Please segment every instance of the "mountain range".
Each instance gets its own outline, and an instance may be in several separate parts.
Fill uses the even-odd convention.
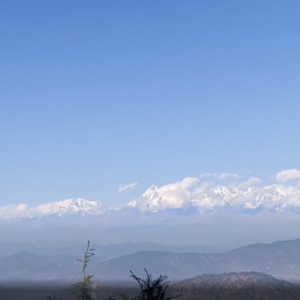
[[[191,245],[173,246],[147,242],[140,243],[128,242],[122,243],[110,244],[104,245],[98,244],[93,242],[93,246],[96,250],[97,258],[105,261],[122,256],[144,251],[158,251],[163,252],[186,253],[192,252],[207,253],[213,253],[225,252],[228,248],[212,245]],[[18,254],[20,251],[46,256],[62,255],[61,256],[69,255],[73,257],[80,257],[82,254],[82,250],[85,245],[85,242],[75,241],[57,241],[55,242],[43,241],[37,242],[0,242],[0,259],[5,256]]]
[[[200,275],[205,273],[210,274],[218,274],[234,272],[252,271],[266,273],[281,279],[296,281],[300,281],[300,239],[295,240],[281,241],[268,244],[256,244],[245,246],[229,251],[222,253],[174,253],[155,251],[144,251],[112,259],[106,262],[98,263],[93,269],[96,278],[124,280],[128,277],[128,270],[132,270],[137,273],[144,268],[151,270],[154,275],[165,274],[172,280],[179,280]]]
[[[206,274],[217,274],[237,272],[260,272],[272,275],[277,278],[296,282],[300,280],[300,239],[295,240],[281,241],[268,244],[256,244],[245,246],[229,251],[222,253],[176,253],[157,251],[142,251],[126,255],[103,261],[95,249],[96,256],[92,258],[89,264],[87,272],[94,275],[95,281],[103,282],[114,281],[120,282],[130,280],[130,269],[138,276],[144,276],[144,267],[154,276],[167,275],[172,282],[181,280]],[[23,251],[19,253],[0,258],[0,268],[2,271],[0,275],[0,282],[16,280],[25,280],[35,282],[41,282],[46,281],[50,282],[65,281],[72,281],[79,277],[81,266],[73,255],[39,255]]]
[[[0,207],[0,233],[2,242],[10,242],[14,241],[23,242],[44,240],[46,236],[48,241],[70,240],[85,241],[89,239],[101,244],[121,243],[126,241],[141,242],[150,242],[173,245],[195,244],[204,245],[216,245],[231,249],[240,245],[258,242],[271,242],[276,240],[298,238],[300,229],[299,198],[298,186],[276,185],[258,186],[248,183],[215,186],[209,183],[198,184],[198,178],[186,178],[180,182],[159,187],[153,185],[138,198],[120,207],[107,207],[100,202],[87,200],[80,198],[47,203],[32,207],[26,204],[11,205]]]
[[[168,297],[174,297],[181,300],[208,300],[212,299],[229,300],[247,300],[251,299],[256,300],[299,300],[300,286],[296,284],[283,280],[276,279],[273,276],[257,272],[234,272],[223,274],[205,274],[192,278],[187,279],[170,285],[166,290],[165,299],[171,299]],[[27,282],[27,287],[23,286],[14,287],[0,284],[0,300],[35,300],[44,299],[50,296],[55,295],[54,299],[73,299],[74,295],[72,286],[67,284],[45,285],[32,285],[29,287]],[[140,293],[140,289],[136,282],[131,282],[131,284],[100,284],[93,284],[92,287],[95,293],[96,299],[125,299],[121,295],[126,295],[130,299],[135,299]]]
[[[211,212],[221,210],[232,210],[247,214],[257,214],[262,211],[269,211],[282,213],[288,211],[299,213],[300,202],[294,200],[294,196],[281,189],[280,186],[274,185],[259,187],[229,186],[202,187],[192,190],[190,182],[186,188],[176,189],[175,190],[157,187],[153,185],[142,194],[139,198],[129,202],[128,204],[122,207],[112,208],[105,207],[101,202],[95,201],[91,201],[80,198],[76,199],[70,199],[39,205],[35,207],[30,207],[26,204],[11,205],[0,207],[0,219],[7,220],[24,218],[29,219],[37,219],[52,216],[56,216],[62,219],[75,215],[83,217],[92,216],[119,216],[129,214],[133,211],[152,215],[159,212],[166,212],[179,215],[200,215],[206,212]]]

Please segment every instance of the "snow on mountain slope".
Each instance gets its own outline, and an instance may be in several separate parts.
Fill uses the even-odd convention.
[[[65,214],[70,214],[79,213],[82,215],[96,215],[103,214],[105,210],[102,204],[102,203],[95,201],[90,201],[83,199],[79,198],[75,200],[69,199],[57,202],[48,203],[48,204],[41,205],[37,207],[42,214],[51,214],[55,213],[59,215],[59,216],[63,216]]]
[[[260,208],[277,211],[283,211],[295,207],[300,207],[300,201],[294,201],[294,194],[290,194],[285,191],[276,185],[257,187],[223,186],[213,186],[206,184],[195,186],[198,182],[193,178],[188,178],[188,184],[183,184],[183,182],[179,182],[172,185],[162,187],[152,186],[139,198],[130,202],[127,206],[144,211],[157,212],[162,210],[195,207],[202,213],[215,210],[219,208],[228,206],[240,210],[254,210]]]
[[[164,185],[159,187],[155,185],[150,186],[140,197],[119,208],[105,208],[100,202],[86,200],[79,198],[75,200],[71,199],[56,202],[52,202],[34,207],[29,207],[25,204],[4,206],[6,207],[0,207],[0,219],[24,218],[40,218],[44,216],[57,216],[61,218],[72,215],[89,216],[107,216],[107,219],[111,218],[118,219],[121,215],[126,217],[130,213],[134,214],[137,212],[154,214],[158,212],[177,213],[181,212],[186,215],[190,212],[202,214],[206,212],[212,212],[225,209],[234,210],[238,212],[245,213],[256,214],[262,211],[284,212],[289,211],[300,213],[300,181],[296,175],[295,170],[285,170],[276,175],[277,184],[262,185],[262,181],[258,178],[251,178],[243,182],[239,182],[236,175],[229,174],[234,180],[234,182],[223,184],[217,184],[211,181],[204,181],[203,176],[197,177],[187,177],[180,181]],[[225,176],[212,175],[221,180],[228,178],[228,174]]]
[[[3,207],[0,207],[0,218],[4,219],[19,218],[40,218],[44,216],[51,215],[57,215],[62,218],[66,215],[78,214],[82,216],[89,215],[99,215],[103,214],[106,210],[102,203],[97,201],[91,201],[79,198],[74,200],[73,199],[69,199],[56,202],[52,202],[37,206],[38,207],[29,207],[25,204],[15,205],[11,205]]]

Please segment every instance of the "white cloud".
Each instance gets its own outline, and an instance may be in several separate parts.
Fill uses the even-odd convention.
[[[28,210],[28,205],[26,204],[22,204],[18,205],[15,209],[18,211],[24,211]]]
[[[218,175],[217,174],[217,178],[222,180],[228,178],[233,177],[231,178],[236,178],[240,177],[236,174],[229,173],[225,172],[227,173],[222,173]]]
[[[196,177],[186,177],[181,181],[165,185],[161,187],[157,188],[157,192],[160,197],[164,201],[158,201],[157,204],[159,205],[163,205],[164,208],[172,207],[173,208],[177,208],[182,207],[182,206],[187,200],[191,194],[192,193],[189,189],[193,186],[197,184],[200,180]]]
[[[164,185],[160,187],[152,186],[139,198],[130,202],[128,205],[132,207],[138,207],[143,211],[149,210],[155,212],[159,210],[163,210],[171,208],[179,208],[183,207],[185,203],[188,203],[189,199],[194,192],[191,188],[199,183],[199,178],[195,177],[187,177],[180,181]]]
[[[215,173],[204,173],[200,175],[199,178],[206,177],[217,177],[217,174]]]
[[[294,179],[300,178],[300,171],[296,169],[290,169],[288,170],[284,170],[276,174],[276,180],[281,182],[285,182],[289,180]]]
[[[229,178],[238,178],[240,177],[236,174],[225,172],[223,173],[218,174],[216,173],[205,173],[200,175],[199,178],[206,177],[212,177],[222,180]]]
[[[256,177],[252,177],[247,180],[243,182],[238,184],[239,187],[242,188],[248,188],[254,186],[252,185],[256,185],[262,183],[262,180]]]
[[[196,184],[200,180],[196,177],[187,177],[180,181],[173,183],[168,184],[158,188],[158,192],[163,194],[166,193],[173,192],[177,192],[179,191],[185,193],[189,193],[188,190],[191,187]]]
[[[21,204],[19,205],[10,205],[2,207],[0,207],[0,219],[8,219],[12,217],[21,217],[25,215],[26,215],[29,210],[28,206],[25,204]]]
[[[127,190],[131,190],[136,186],[139,184],[135,182],[134,183],[126,184],[127,185],[122,185],[118,188],[118,192],[121,193]]]
[[[259,207],[281,211],[288,209],[300,208],[300,179],[294,184],[288,180],[300,178],[300,171],[296,169],[290,170],[284,170],[276,174],[276,180],[279,182],[268,185],[263,185],[261,179],[255,177],[251,177],[244,181],[240,179],[234,179],[234,183],[221,182],[218,180],[227,178],[238,178],[237,174],[225,173],[217,174],[213,173],[209,174],[204,174],[198,177],[187,177],[180,181],[171,183],[158,187],[153,185],[140,197],[130,202],[129,206],[136,207],[143,211],[150,211],[154,212],[162,210],[193,207],[203,212],[229,206],[239,209],[247,208],[252,209]],[[24,204],[0,207],[0,218],[19,217],[27,215],[34,216],[39,216],[51,213],[68,211],[73,202],[72,198],[61,201],[48,203],[31,208]],[[118,187],[119,193],[132,189],[138,184],[135,182]],[[206,176],[212,176],[209,181],[202,181],[200,177]]]
[[[203,174],[198,177],[189,177],[185,178],[181,181],[164,185],[147,191],[139,198],[133,201],[134,207],[138,207],[143,211],[147,210],[155,212],[161,210],[189,207],[192,206],[196,208],[201,212],[212,210],[229,205],[238,209],[254,209],[258,207],[263,207],[280,211],[284,211],[288,207],[300,207],[300,181],[295,185],[288,185],[285,181],[294,178],[300,177],[300,171],[296,170],[291,170],[278,173],[277,180],[281,179],[284,183],[280,184],[263,185],[261,179],[256,177],[251,177],[244,181],[236,180],[233,184],[219,185],[217,180],[228,178],[238,178],[238,175],[229,173],[220,173],[222,174],[209,173]],[[216,179],[209,182],[199,181],[201,177],[212,177]]]

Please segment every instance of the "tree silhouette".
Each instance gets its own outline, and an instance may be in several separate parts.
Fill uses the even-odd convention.
[[[172,296],[166,297],[167,288],[169,287],[170,281],[167,281],[168,277],[160,275],[157,279],[152,279],[152,275],[144,268],[147,278],[143,279],[137,276],[130,270],[131,276],[134,280],[138,282],[140,288],[140,292],[138,296],[131,299],[132,300],[168,300],[181,296],[179,295]],[[95,255],[94,253],[95,249],[90,249],[90,241],[88,241],[86,249],[84,253],[83,259],[78,259],[76,260],[82,263],[82,280],[76,284],[72,285],[72,289],[73,299],[78,300],[91,300],[94,298],[91,279],[93,275],[86,275],[86,269],[91,257]],[[130,300],[126,293],[115,293],[114,295],[124,300]],[[46,296],[49,300],[57,300],[55,293],[52,297]],[[108,300],[118,300],[112,296]]]
[[[82,279],[81,281],[76,283],[71,286],[71,292],[73,295],[73,299],[78,300],[92,300],[93,298],[92,296],[93,290],[91,287],[92,284],[91,279],[94,275],[88,275],[86,274],[86,270],[89,260],[90,262],[90,257],[94,256],[95,252],[94,254],[95,249],[90,249],[90,241],[88,241],[86,249],[84,253],[84,255],[83,259],[77,259],[77,261],[82,262]],[[54,293],[52,297],[46,296],[49,300],[57,300],[56,296]]]
[[[86,250],[85,250],[83,259],[77,259],[77,261],[82,262],[82,280],[72,286],[72,290],[74,298],[74,299],[79,300],[90,300],[93,298],[92,295],[93,289],[92,291],[91,284],[92,284],[91,279],[94,275],[88,275],[86,274],[86,270],[89,260],[90,262],[90,257],[94,256],[96,254],[92,251],[95,251],[95,249],[90,249],[90,241],[88,241]]]
[[[166,298],[166,293],[167,289],[169,286],[170,281],[167,281],[168,277],[160,275],[157,279],[152,279],[152,275],[148,273],[148,272],[145,267],[144,269],[146,273],[146,278],[145,280],[138,277],[130,270],[131,276],[133,279],[137,281],[140,287],[140,294],[136,297],[132,299],[135,300],[169,300],[181,296],[179,295],[167,297]]]

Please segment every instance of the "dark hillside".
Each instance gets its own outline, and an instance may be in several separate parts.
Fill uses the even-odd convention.
[[[256,272],[244,272],[240,273],[231,273],[215,275],[204,275],[182,281],[171,286],[172,294],[181,294],[180,300],[210,300],[214,299],[223,300],[294,300],[298,300],[300,295],[300,287],[297,285],[283,280],[279,280],[269,275]]]
[[[130,269],[137,272],[145,267],[156,275],[163,274],[167,275],[172,281],[177,280],[181,280],[204,274],[218,274],[234,272],[259,272],[269,274],[277,278],[292,281],[300,281],[300,239],[295,240],[275,242],[270,244],[255,244],[238,248],[234,250],[224,253],[203,254],[199,253],[173,253],[154,251],[145,251],[121,257],[97,264],[93,269],[93,273],[97,278],[104,279],[126,280]]]
[[[152,275],[157,276],[163,274],[167,276],[172,280],[180,280],[201,274],[211,272],[211,267],[213,263],[214,256],[209,254],[189,253],[175,253],[152,251],[144,251],[133,254],[117,258],[98,264],[92,269],[92,273],[100,280],[130,280],[129,275],[129,270],[131,270],[138,273],[145,268],[148,270],[152,270]]]
[[[255,244],[238,248],[218,256],[218,260],[214,272],[209,272],[212,273],[238,272],[251,271],[255,271],[270,274],[275,277],[287,280],[300,280],[300,239],[295,239],[297,240],[279,241],[268,244]]]

